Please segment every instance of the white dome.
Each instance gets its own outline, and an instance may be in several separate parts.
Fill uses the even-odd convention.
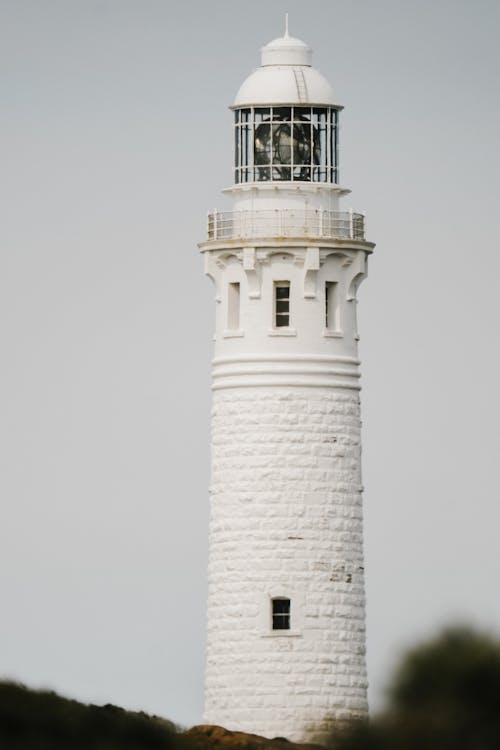
[[[294,104],[337,105],[332,89],[325,77],[312,67],[300,66],[276,66],[272,65],[259,68],[246,79],[240,88],[234,101],[234,107],[255,105]]]
[[[286,35],[274,40],[261,49],[261,65],[244,81],[237,94],[233,106],[237,107],[255,105],[290,104],[302,104],[339,106],[335,100],[332,88],[322,74],[311,66],[311,49],[303,41]]]

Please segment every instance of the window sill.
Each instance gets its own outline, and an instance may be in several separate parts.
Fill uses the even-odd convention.
[[[223,338],[230,338],[243,337],[245,332],[241,329],[227,329],[223,331]]]
[[[323,336],[326,337],[335,338],[339,338],[343,337],[343,332],[338,330],[324,329],[322,333]]]
[[[296,336],[297,334],[296,329],[289,327],[283,327],[281,328],[272,328],[268,330],[268,336]]]
[[[277,631],[272,631],[261,633],[261,637],[265,638],[266,637],[302,637],[302,632],[297,630],[275,630]]]

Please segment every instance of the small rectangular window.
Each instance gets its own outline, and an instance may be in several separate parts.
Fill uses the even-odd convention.
[[[337,331],[339,327],[338,325],[337,296],[337,282],[326,282],[325,287],[325,326],[327,330]]]
[[[282,598],[272,598],[272,630],[290,630],[290,624],[291,604],[290,599]]]
[[[275,327],[288,327],[290,323],[290,282],[284,281],[275,282],[275,298],[274,302],[275,310]]]
[[[228,314],[227,327],[231,330],[238,330],[240,325],[240,282],[231,282],[228,286]]]

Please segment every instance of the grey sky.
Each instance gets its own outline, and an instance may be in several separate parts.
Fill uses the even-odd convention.
[[[500,631],[498,466],[499,432],[498,276],[500,271],[498,231],[500,6],[496,0],[393,0],[161,2],[157,0],[0,0],[1,236],[0,303],[1,379],[0,462],[0,674],[87,700],[140,708],[188,724],[201,721],[208,516],[210,365],[214,297],[195,244],[204,238],[206,209],[227,204],[220,190],[231,183],[232,143],[229,105],[240,83],[258,63],[260,46],[282,33],[284,10],[290,13],[290,31],[314,47],[314,63],[332,83],[342,104],[341,182],[354,191],[344,204],[367,212],[368,236],[378,244],[359,301],[363,386],[365,523],[368,600],[368,657],[372,706],[380,707],[387,675],[402,646],[457,617]]]

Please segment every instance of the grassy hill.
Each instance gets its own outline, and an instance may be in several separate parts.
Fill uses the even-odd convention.
[[[48,691],[35,691],[13,682],[0,682],[0,750],[244,750],[320,750],[318,746],[293,744],[282,738],[271,740],[255,735],[232,731],[216,726],[196,726],[186,731],[178,730],[172,722],[140,712],[131,712],[110,704],[104,706],[86,705],[74,700],[70,700]]]
[[[109,704],[105,706],[85,705],[74,700],[69,700],[49,691],[34,691],[16,683],[0,682],[0,749],[5,750],[103,750],[147,750],[151,749],[166,750],[191,750],[191,744],[187,738],[178,732],[172,723],[163,719],[143,713],[130,712]]]

